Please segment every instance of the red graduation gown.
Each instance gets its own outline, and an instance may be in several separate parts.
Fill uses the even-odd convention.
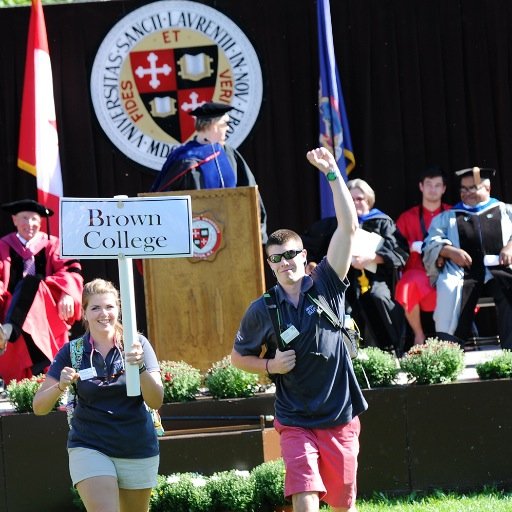
[[[14,232],[0,239],[0,316],[2,324],[12,299],[11,293],[8,289],[11,273],[11,257],[25,259],[44,251],[46,260],[45,277],[40,283],[21,329],[30,335],[38,348],[52,361],[55,354],[68,340],[68,330],[73,323],[81,318],[81,298],[83,287],[83,281],[80,264],[76,260],[60,259],[58,238],[39,232],[31,243],[30,250],[24,247]],[[33,363],[23,336],[21,336],[13,343],[9,342],[5,353],[0,358],[0,375],[7,385],[12,378],[18,380],[32,376],[31,367]],[[74,301],[74,317],[65,322],[59,318],[57,305],[63,293],[70,295]]]

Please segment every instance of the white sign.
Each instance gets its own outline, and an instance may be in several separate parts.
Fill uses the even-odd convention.
[[[91,72],[91,98],[100,125],[114,145],[131,159],[154,170],[160,170],[171,150],[176,146],[189,140],[194,134],[194,119],[189,113],[204,102],[212,101],[232,105],[227,136],[228,143],[235,148],[249,135],[258,115],[262,99],[263,82],[260,65],[255,51],[247,37],[235,23],[219,11],[198,2],[172,0],[150,3],[131,12],[112,27],[98,49]]]
[[[62,257],[75,257],[83,259],[147,258],[191,257],[193,253],[191,196],[162,196],[143,198],[99,198],[95,199],[73,198],[60,198],[60,240]]]

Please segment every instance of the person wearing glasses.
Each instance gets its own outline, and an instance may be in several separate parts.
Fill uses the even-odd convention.
[[[398,230],[393,220],[386,214],[375,207],[375,192],[365,180],[356,179],[346,182],[354,202],[361,230],[378,235],[380,241],[377,245],[364,243],[355,248],[348,277],[351,285],[347,293],[347,301],[352,309],[351,313],[362,331],[365,344],[395,351],[398,356],[402,355],[405,338],[405,318],[402,306],[394,300],[394,292],[399,270],[404,267],[409,255],[407,242]]]
[[[346,278],[350,265],[352,243],[357,227],[357,216],[351,196],[341,176],[334,157],[326,148],[317,148],[307,153],[307,158],[328,180],[333,196],[337,222],[337,227],[330,241],[326,256],[307,274],[307,254],[299,234],[287,229],[280,229],[270,235],[265,248],[268,263],[277,280],[277,285],[251,304],[242,318],[231,355],[232,364],[246,371],[270,375],[276,384],[275,427],[280,434],[281,452],[286,466],[285,495],[291,499],[295,511],[317,512],[321,500],[329,504],[334,512],[355,511],[357,459],[359,448],[360,414],[368,408],[356,379],[351,361],[339,330],[322,314],[320,304],[327,304],[331,312],[340,322],[344,321],[344,300],[348,282]]]
[[[500,343],[503,348],[512,350],[512,206],[491,197],[491,179],[495,173],[495,169],[474,167],[460,170],[455,173],[460,179],[460,201],[449,210],[442,213],[433,219],[423,249],[423,261],[431,282],[436,285],[437,299],[434,318],[438,338],[458,341],[463,345],[471,334],[474,312],[478,299],[482,294],[493,296],[496,306]]]
[[[102,511],[139,512],[148,510],[151,490],[156,484],[159,461],[159,447],[153,419],[147,408],[158,409],[163,403],[163,387],[156,355],[148,340],[140,334],[135,341],[123,339],[123,329],[119,320],[120,304],[118,291],[110,281],[96,279],[85,284],[82,298],[83,320],[86,330],[83,337],[64,346],[58,353],[33,401],[35,415],[47,415],[70,386],[74,387],[77,400],[71,421],[67,444],[71,479],[88,511]],[[124,357],[125,344],[133,346],[126,353],[126,364],[139,365],[141,396],[127,396]]]

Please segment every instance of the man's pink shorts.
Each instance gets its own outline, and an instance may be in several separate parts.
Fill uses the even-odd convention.
[[[349,508],[355,504],[357,489],[356,481],[360,426],[359,418],[356,416],[351,422],[331,428],[321,429],[309,429],[298,427],[284,426],[274,419],[274,425],[280,436],[281,450],[286,469],[285,484],[285,493],[286,497],[303,492],[318,492],[320,498],[331,506]]]

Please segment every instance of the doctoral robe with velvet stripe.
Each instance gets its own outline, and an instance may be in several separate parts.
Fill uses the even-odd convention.
[[[30,249],[25,248],[14,232],[0,239],[0,322],[5,323],[7,313],[14,318],[21,318],[23,323],[19,326],[23,332],[29,335],[39,350],[51,361],[56,353],[68,340],[68,330],[73,323],[81,318],[81,298],[83,287],[83,280],[80,263],[76,260],[62,259],[59,255],[59,239],[39,231],[30,244]],[[5,353],[0,358],[0,374],[6,384],[13,379],[18,380],[32,375],[31,369],[33,362],[23,334],[14,342],[9,342]],[[59,318],[57,305],[63,293],[70,295],[74,302],[74,317],[65,322]],[[27,282],[23,283],[23,262],[34,254],[37,275],[26,278]]]
[[[498,255],[506,244],[512,240],[512,207],[491,197],[487,202],[471,208],[459,203],[450,210],[442,213],[433,219],[423,250],[423,260],[428,276],[437,289],[437,303],[434,316],[437,331],[450,334],[465,333],[469,330],[466,326],[459,330],[459,320],[464,309],[473,309],[478,297],[469,297],[468,288],[482,285],[494,278],[499,286],[499,303],[495,299],[498,315],[498,325],[502,346],[512,345],[512,310],[512,269],[500,266],[485,267],[482,260],[485,255]],[[442,266],[438,267],[438,257],[445,244],[466,250],[471,257],[473,262],[470,269],[463,269],[448,258]],[[511,318],[510,327],[505,321]]]

